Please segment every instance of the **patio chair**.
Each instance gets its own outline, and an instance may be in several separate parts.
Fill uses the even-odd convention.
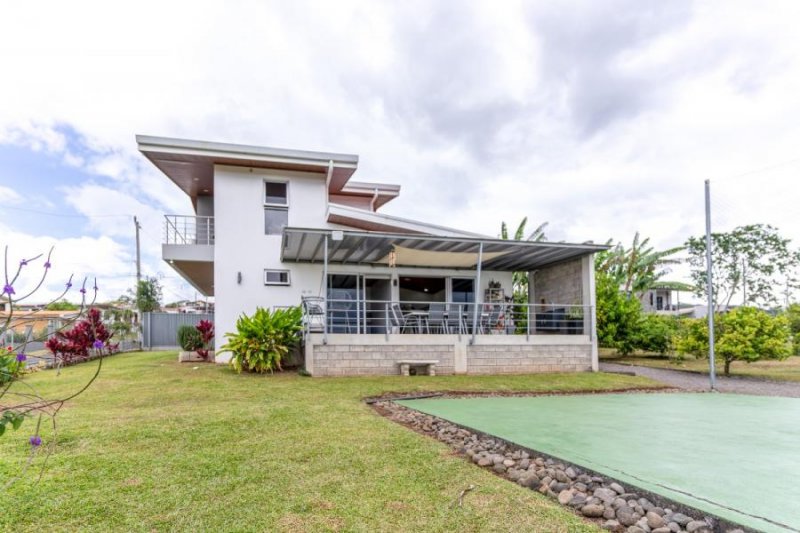
[[[404,333],[409,326],[408,316],[403,313],[399,303],[391,303],[389,310],[389,317],[391,324],[393,330],[398,333]]]
[[[320,297],[303,297],[301,301],[301,305],[303,312],[303,321],[306,331],[323,331],[324,329],[325,314],[324,309],[324,299]]]
[[[484,319],[481,326],[481,333],[489,332],[498,326],[502,312],[502,307],[498,305],[493,305],[488,314]]]
[[[447,333],[447,327],[445,315],[445,303],[431,303],[429,307],[427,321],[428,319],[428,326],[431,332]]]
[[[453,304],[448,311],[445,321],[445,324],[447,333],[453,333],[464,334],[467,330],[465,319],[465,313],[464,306],[460,304],[458,305]]]

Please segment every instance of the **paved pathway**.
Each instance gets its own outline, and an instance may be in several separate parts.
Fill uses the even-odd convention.
[[[637,375],[647,377],[667,384],[672,386],[689,390],[709,390],[709,379],[707,375],[675,370],[653,368],[641,366],[615,364],[600,362],[600,371],[617,372],[633,372]],[[782,382],[743,378],[729,378],[717,376],[717,388],[720,392],[769,396],[800,397],[800,382]]]

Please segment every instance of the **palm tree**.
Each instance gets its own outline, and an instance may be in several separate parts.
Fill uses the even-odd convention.
[[[545,222],[541,224],[525,238],[525,229],[528,221],[528,217],[524,217],[515,231],[513,240],[519,241],[526,240],[526,241],[539,242],[546,241],[545,229],[549,223]],[[512,272],[512,291],[515,302],[527,302],[528,292],[528,272]],[[508,228],[506,223],[502,221],[500,238],[504,240],[509,240]]]
[[[676,247],[660,251],[656,251],[649,243],[650,238],[640,239],[640,233],[636,232],[631,247],[626,249],[621,242],[609,250],[597,255],[595,266],[597,271],[605,272],[615,280],[626,294],[634,294],[638,297],[656,286],[678,290],[690,290],[689,285],[678,282],[662,281],[663,276],[669,273],[669,266],[681,263],[681,259],[670,257],[684,249],[684,247]],[[611,245],[613,241],[609,240],[606,244]]]

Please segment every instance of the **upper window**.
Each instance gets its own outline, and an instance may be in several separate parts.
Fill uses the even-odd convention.
[[[265,205],[269,205],[288,206],[288,184],[285,182],[265,182]]]
[[[288,183],[284,182],[265,182],[265,194],[264,198],[265,220],[265,234],[270,235],[276,235],[281,233],[284,227],[288,225]]]

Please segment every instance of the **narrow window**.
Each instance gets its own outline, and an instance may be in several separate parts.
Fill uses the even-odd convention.
[[[265,269],[265,285],[290,285],[290,272],[286,270],[275,270]]]
[[[265,182],[264,208],[265,212],[265,234],[270,235],[281,234],[284,227],[288,225],[288,183],[284,182]]]

